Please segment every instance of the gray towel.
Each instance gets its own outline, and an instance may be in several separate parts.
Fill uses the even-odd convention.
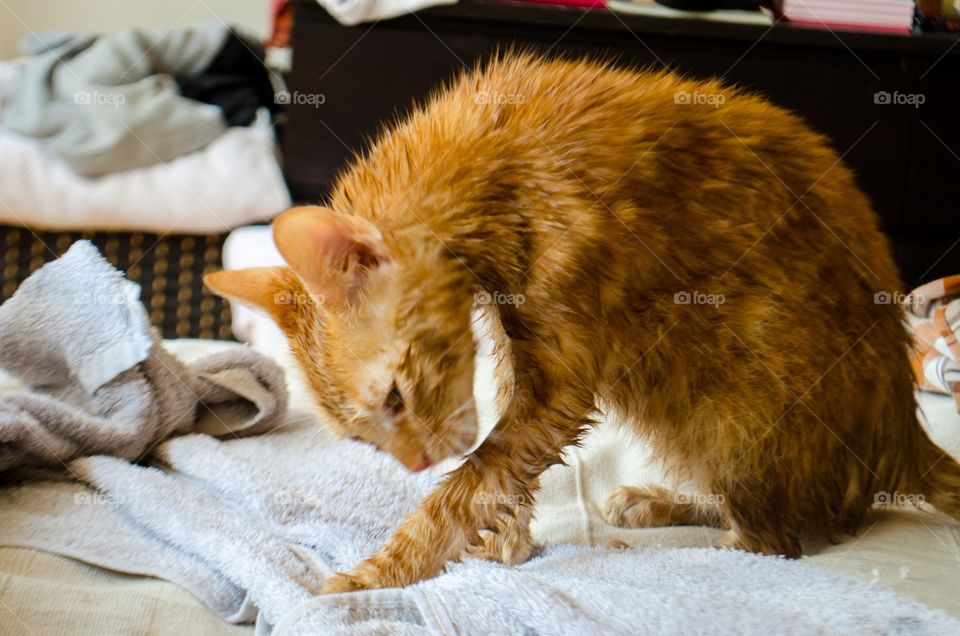
[[[276,364],[251,350],[240,348],[184,365],[162,348],[138,299],[140,287],[122,277],[86,240],[75,243],[62,258],[45,265],[24,281],[13,297],[0,307],[0,366],[25,386],[24,390],[0,392],[0,476],[7,478],[35,469],[60,469],[77,457],[103,454],[135,461],[165,439],[188,431],[222,435],[255,434],[277,426],[285,415],[287,395],[282,371]]]
[[[223,23],[211,22],[180,29],[129,29],[103,36],[58,34],[44,38],[36,36],[25,44],[36,53],[16,80],[0,113],[0,124],[12,131],[46,141],[51,151],[60,156],[80,175],[92,177],[161,163],[203,147],[225,132],[227,125],[220,108],[181,96],[174,77],[194,74],[206,68],[220,51],[230,31]]]

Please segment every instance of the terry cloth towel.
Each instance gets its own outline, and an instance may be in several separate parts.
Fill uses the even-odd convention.
[[[260,634],[578,634],[662,634],[879,633],[960,634],[960,621],[900,596],[882,586],[874,586],[794,561],[721,550],[660,548],[620,550],[551,545],[541,557],[513,568],[474,559],[449,566],[445,574],[412,587],[323,597],[316,594],[331,571],[349,568],[378,549],[436,481],[437,473],[410,473],[389,456],[350,440],[334,440],[305,410],[311,408],[305,391],[284,426],[258,436],[220,440],[204,435],[178,436],[158,446],[151,466],[137,466],[113,457],[80,458],[69,465],[81,482],[33,482],[6,488],[0,498],[0,544],[43,549],[120,571],[161,577],[184,586],[227,621],[256,622]]]
[[[959,412],[960,410],[960,332],[960,274],[936,280],[921,286],[911,292],[907,299],[908,318],[914,334],[911,360],[916,380],[921,390],[953,395]]]
[[[263,109],[252,127],[233,127],[206,147],[168,162],[93,179],[78,176],[60,158],[44,152],[41,142],[0,128],[0,212],[0,223],[55,231],[96,230],[192,234],[222,233],[232,228],[270,219],[292,204],[276,155],[276,146],[268,112]]]
[[[179,436],[158,447],[155,467],[136,466],[112,457],[83,458],[70,464],[84,484],[33,483],[5,489],[0,501],[0,543],[44,549],[122,571],[163,577],[184,586],[227,620],[242,622],[258,617],[258,632],[282,635],[319,634],[662,634],[879,633],[960,634],[960,620],[899,596],[884,586],[874,586],[795,561],[722,550],[661,548],[615,550],[568,546],[550,546],[541,557],[514,568],[474,559],[450,565],[444,574],[409,588],[372,591],[324,597],[315,595],[332,569],[348,568],[377,549],[431,485],[431,475],[408,473],[392,459],[361,443],[331,440],[313,419],[300,417],[278,430],[255,437],[221,441],[202,435]]]
[[[519,567],[506,568],[492,563],[475,561],[452,565],[445,575],[405,590],[379,590],[314,599],[283,619],[274,632],[285,635],[314,634],[511,634],[627,635],[642,634],[754,635],[787,634],[952,634],[960,627],[960,622],[944,613],[927,610],[886,590],[794,561],[731,550],[699,549],[599,550],[562,545]]]
[[[214,62],[232,34],[228,27],[219,23],[206,23],[186,28],[170,30],[130,29],[104,36],[74,35],[38,37],[25,42],[29,52],[36,54],[18,78],[0,116],[0,126],[21,134],[40,139],[78,174],[96,176],[162,163],[203,147],[224,133],[227,125],[220,107],[181,96],[175,77],[198,76]]]
[[[190,365],[181,364],[160,346],[138,299],[139,287],[113,268],[88,241],[76,242],[65,255],[34,272],[0,308],[0,366],[25,387],[0,393],[0,473],[5,481],[44,469],[60,469],[79,457],[105,453],[129,460],[141,459],[153,446],[172,436],[194,431],[218,435],[255,434],[274,427],[284,418],[287,397],[283,373],[276,364],[254,352],[242,349],[201,359]]]

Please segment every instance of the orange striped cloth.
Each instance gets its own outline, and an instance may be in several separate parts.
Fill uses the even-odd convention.
[[[911,293],[907,303],[908,318],[914,334],[914,340],[911,352],[911,362],[918,385],[921,390],[953,395],[960,412],[960,344],[957,339],[960,332],[960,274],[934,281],[918,287]]]

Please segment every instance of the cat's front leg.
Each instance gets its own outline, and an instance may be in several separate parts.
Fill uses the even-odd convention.
[[[543,548],[533,540],[530,529],[533,512],[532,502],[525,502],[521,505],[510,506],[498,513],[495,528],[480,531],[480,543],[468,546],[465,554],[472,557],[490,560],[509,565],[523,563]]]
[[[379,553],[371,557],[349,572],[337,574],[327,582],[324,592],[333,593],[378,588],[405,586],[439,574],[446,562],[460,558],[471,546],[484,546],[479,550],[486,556],[509,562],[517,562],[529,556],[534,549],[528,530],[534,490],[538,487],[538,478],[545,469],[559,462],[564,447],[579,440],[593,403],[584,400],[576,409],[543,407],[527,410],[523,418],[510,418],[510,411],[516,412],[517,405],[513,403],[501,423],[486,441],[421,502]],[[510,533],[485,542],[480,533],[490,530]]]
[[[382,549],[349,572],[337,574],[326,582],[323,592],[330,593],[403,586],[436,575],[446,561],[457,556],[470,542],[469,530],[477,518],[470,502],[479,491],[483,471],[475,465],[472,455],[466,463],[453,472],[418,505]]]
[[[437,575],[447,561],[459,558],[468,548],[482,543],[480,530],[497,529],[499,502],[529,496],[519,473],[506,467],[511,463],[501,449],[483,445],[428,495],[405,521],[379,553],[371,557],[349,572],[337,574],[326,583],[324,592],[331,593],[377,588],[404,586]]]

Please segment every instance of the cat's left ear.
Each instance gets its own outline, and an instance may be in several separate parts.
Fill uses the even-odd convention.
[[[320,206],[294,208],[280,215],[273,222],[274,240],[282,256],[311,292],[324,298],[326,303],[347,303],[369,278],[390,263],[390,255],[379,231],[373,224],[357,216],[341,214]]]
[[[238,270],[224,270],[204,275],[203,282],[216,294],[257,307],[267,312],[278,324],[283,325],[285,316],[294,308],[291,299],[306,295],[302,287],[296,284],[296,277],[285,267],[258,267]]]

